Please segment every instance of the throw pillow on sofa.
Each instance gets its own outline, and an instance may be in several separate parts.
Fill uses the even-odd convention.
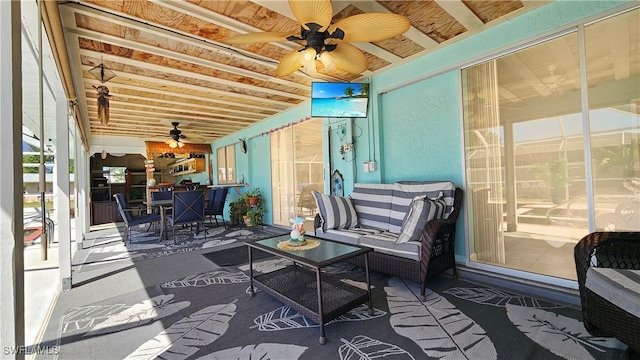
[[[396,242],[398,244],[410,241],[419,241],[423,229],[427,222],[434,219],[443,219],[446,208],[446,201],[441,197],[437,199],[430,199],[426,196],[417,196],[412,202],[409,210],[406,214],[403,221],[400,234]]]
[[[358,221],[355,209],[350,198],[322,194],[316,191],[311,191],[312,194],[315,200],[322,223],[322,230],[325,231],[328,229],[347,229],[356,227],[358,225]]]

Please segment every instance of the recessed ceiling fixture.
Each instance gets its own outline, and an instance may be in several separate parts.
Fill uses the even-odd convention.
[[[109,120],[109,97],[112,97],[109,94],[109,89],[103,84],[106,82],[115,77],[115,73],[102,63],[97,66],[89,70],[90,74],[100,81],[100,86],[94,86],[97,92],[98,100],[98,117],[102,125],[107,125]]]
[[[288,76],[303,66],[316,70],[316,60],[320,60],[327,71],[331,71],[335,68],[352,73],[359,74],[365,71],[368,65],[364,53],[348,42],[375,42],[394,37],[407,31],[411,25],[409,20],[405,16],[388,13],[367,13],[350,16],[331,25],[333,14],[331,0],[311,1],[289,0],[290,7],[294,15],[302,27],[300,37],[295,34],[280,32],[270,32],[252,33],[234,36],[225,40],[226,44],[240,44],[291,41],[302,40],[306,45],[285,55],[278,65],[277,76],[282,77]]]

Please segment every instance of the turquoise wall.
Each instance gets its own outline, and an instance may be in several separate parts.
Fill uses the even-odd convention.
[[[354,179],[345,179],[345,183],[364,182],[392,182],[398,180],[434,180],[449,179],[464,187],[460,98],[459,68],[474,61],[576,25],[577,23],[627,4],[632,1],[578,1],[562,0],[550,3],[514,19],[507,20],[489,29],[362,81],[370,83],[371,100],[368,119],[353,119],[353,135],[362,132],[355,140]],[[248,140],[249,153],[246,159],[238,152],[238,173],[247,172],[250,184],[260,184],[266,196],[270,199],[269,141],[267,136],[260,136],[261,133],[307,117],[310,113],[310,106],[309,101],[285,113],[274,117],[213,143],[215,165],[216,148],[235,142],[240,138],[258,137]],[[464,213],[461,213],[456,239],[456,257],[458,261],[466,261],[464,222]],[[378,164],[378,171],[364,172],[362,163],[374,159]],[[334,142],[330,151],[333,155],[341,144]],[[351,193],[351,189],[345,188],[345,194]],[[325,120],[325,127],[330,125],[329,120]]]

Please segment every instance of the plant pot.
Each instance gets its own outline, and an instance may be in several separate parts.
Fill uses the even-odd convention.
[[[256,197],[249,197],[248,200],[248,206],[257,206],[258,202],[258,198]]]

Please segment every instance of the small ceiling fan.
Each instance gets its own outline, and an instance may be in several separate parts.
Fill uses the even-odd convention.
[[[330,0],[289,0],[289,6],[301,26],[301,35],[282,32],[271,32],[251,33],[230,37],[224,41],[228,44],[240,44],[291,41],[302,41],[306,43],[303,47],[296,49],[284,56],[277,68],[276,75],[280,77],[288,76],[304,65],[308,69],[316,70],[316,60],[320,60],[327,71],[331,71],[335,68],[351,73],[360,74],[368,68],[367,60],[363,53],[348,42],[374,42],[394,37],[407,31],[411,25],[409,20],[405,16],[388,13],[367,13],[350,16],[332,25],[333,10]]]
[[[164,141],[170,148],[174,148],[178,147],[183,148],[186,142],[204,142],[204,139],[201,138],[194,135],[185,135],[182,131],[178,129],[180,122],[171,122],[171,124],[174,128],[169,132],[169,138]]]

